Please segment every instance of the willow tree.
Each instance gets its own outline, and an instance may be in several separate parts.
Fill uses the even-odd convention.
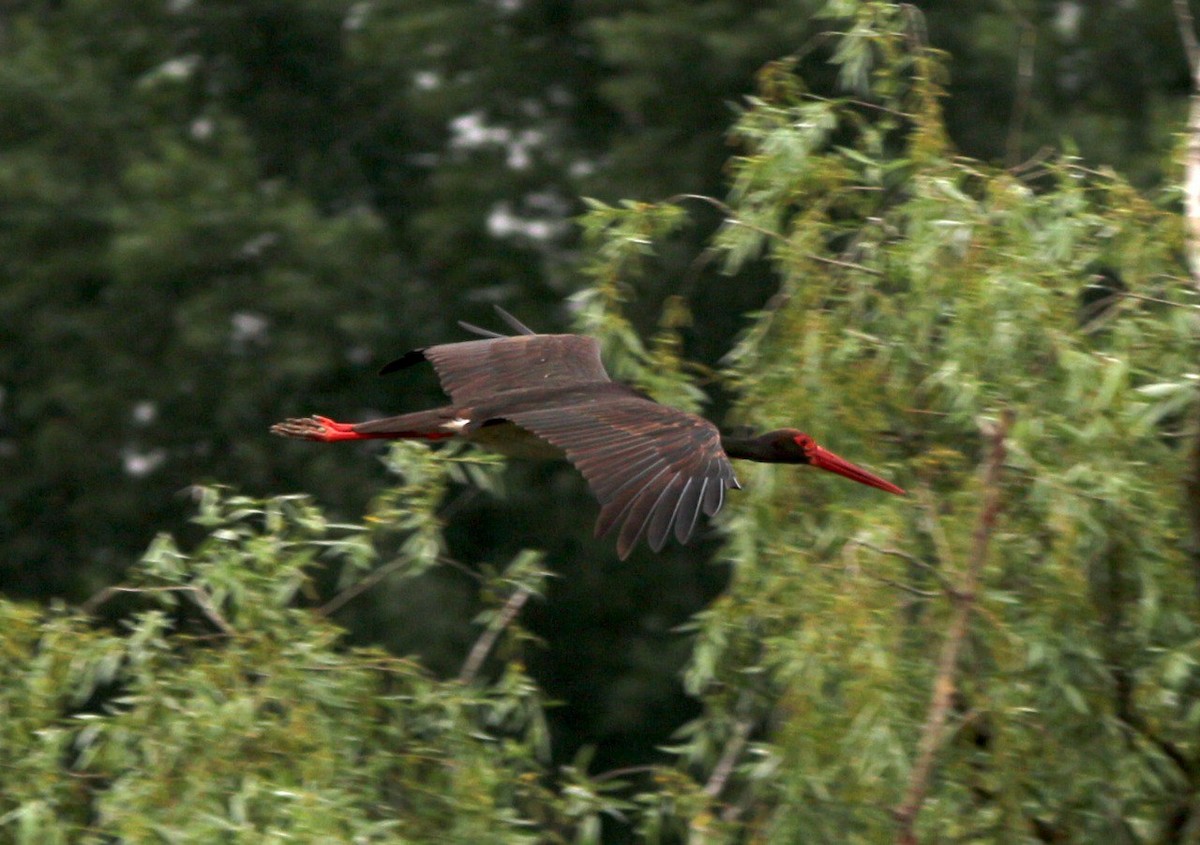
[[[907,501],[770,466],[739,468],[746,490],[731,503],[723,558],[735,567],[732,587],[696,620],[697,643],[686,681],[707,707],[676,748],[691,777],[675,790],[693,809],[686,827],[698,841],[740,841],[747,831],[767,841],[1040,841],[1194,841],[1200,834],[1200,605],[1200,568],[1186,541],[1200,302],[1182,266],[1177,191],[1143,197],[1112,171],[1089,169],[1067,155],[1046,155],[1003,171],[955,155],[942,126],[942,57],[922,44],[911,8],[843,3],[851,17],[836,54],[847,96],[835,100],[811,94],[786,61],[770,65],[735,128],[729,198],[685,197],[666,204],[596,209],[585,223],[597,244],[597,288],[586,296],[590,327],[621,337],[618,275],[631,280],[658,236],[685,222],[688,203],[717,204],[725,219],[710,248],[733,272],[751,259],[770,263],[779,288],[724,360],[723,380],[738,396],[732,421],[766,427],[798,423],[836,450],[862,458],[911,488]]]
[[[611,368],[661,398],[694,409],[706,398],[681,350],[689,319],[685,300],[670,300],[658,338],[643,344],[621,310],[697,202],[720,209],[724,222],[702,259],[723,261],[731,274],[750,260],[771,268],[779,287],[713,374],[737,399],[727,424],[796,425],[910,488],[905,500],[788,467],[740,466],[744,490],[728,502],[720,557],[735,573],[729,589],[698,617],[686,683],[705,710],[679,733],[672,764],[611,773],[549,766],[540,696],[523,670],[522,605],[541,585],[531,556],[482,581],[480,631],[455,678],[437,679],[413,663],[343,646],[314,592],[317,564],[341,569],[339,606],[375,583],[447,566],[436,511],[453,469],[489,483],[492,466],[403,447],[392,456],[406,483],[383,497],[363,527],[330,526],[308,503],[201,499],[209,539],[187,552],[160,540],[128,588],[134,601],[180,603],[141,609],[121,631],[99,631],[77,615],[2,605],[0,713],[0,831],[23,842],[235,836],[253,842],[312,836],[359,841],[599,842],[606,818],[652,842],[1195,841],[1200,835],[1200,564],[1188,543],[1196,409],[1198,298],[1183,270],[1178,195],[1142,196],[1117,175],[1049,154],[1004,171],[956,156],[942,127],[942,59],[923,44],[911,8],[878,2],[831,4],[847,23],[835,55],[847,95],[836,100],[811,94],[788,61],[769,65],[734,128],[729,196],[594,207],[583,220],[590,283],[577,297],[579,327],[602,338]]]

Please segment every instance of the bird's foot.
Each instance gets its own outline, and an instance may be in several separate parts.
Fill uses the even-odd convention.
[[[363,439],[362,435],[354,432],[354,424],[342,423],[320,416],[314,415],[306,418],[293,418],[273,425],[270,430],[274,434],[286,437],[324,442]]]

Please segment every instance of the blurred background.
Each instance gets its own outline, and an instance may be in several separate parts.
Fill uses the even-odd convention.
[[[379,445],[323,446],[272,439],[266,428],[280,418],[316,412],[348,420],[427,407],[441,400],[431,373],[375,377],[378,366],[412,347],[467,338],[456,320],[496,327],[490,305],[499,304],[542,332],[570,329],[569,296],[583,285],[576,265],[582,198],[652,201],[687,193],[724,197],[727,131],[765,62],[791,54],[816,93],[836,92],[824,0],[588,2],[560,0],[289,0],[61,0],[0,4],[0,591],[19,600],[77,602],[116,581],[160,530],[188,537],[191,484],[220,482],[255,496],[306,491],[335,516],[353,521],[389,481]],[[449,556],[473,569],[508,560],[523,548],[542,548],[558,577],[524,618],[546,645],[531,651],[531,671],[560,707],[551,712],[559,757],[596,745],[600,769],[640,760],[695,711],[677,680],[690,644],[676,629],[722,590],[730,574],[707,560],[715,540],[617,562],[610,543],[591,539],[596,507],[578,476],[565,466],[512,465],[503,497],[464,493],[448,521]],[[929,44],[951,53],[947,122],[952,141],[965,155],[1014,166],[1050,145],[1072,149],[1090,166],[1112,165],[1142,188],[1167,179],[1190,80],[1168,0],[1110,3],[949,0],[918,3]],[[640,280],[627,312],[642,333],[652,332],[667,296],[685,295],[694,319],[683,335],[685,357],[711,367],[728,349],[746,314],[775,292],[773,276],[752,262],[731,278],[696,257],[720,215],[698,204],[692,225],[655,255],[656,272]],[[475,584],[447,567],[395,591],[383,584],[340,613],[356,639],[419,655],[435,672],[454,673],[474,638]],[[716,394],[708,411],[718,421],[730,398]]]

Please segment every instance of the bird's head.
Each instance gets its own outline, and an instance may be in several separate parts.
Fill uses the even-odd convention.
[[[848,461],[820,445],[809,435],[795,429],[781,429],[762,436],[769,441],[774,449],[780,456],[779,462],[788,463],[803,463],[897,495],[905,495],[905,490]]]

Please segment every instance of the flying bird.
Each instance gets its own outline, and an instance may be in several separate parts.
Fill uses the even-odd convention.
[[[512,457],[566,459],[582,473],[601,506],[595,532],[599,538],[618,526],[617,553],[623,561],[644,534],[652,550],[660,551],[671,534],[685,544],[694,532],[701,510],[711,518],[722,508],[726,489],[740,489],[729,459],[774,463],[807,464],[894,494],[904,495],[901,488],[819,446],[808,434],[787,427],[752,437],[723,436],[709,420],[662,404],[625,385],[612,381],[604,368],[596,339],[579,335],[535,333],[498,306],[495,310],[518,334],[508,337],[464,322],[459,325],[486,338],[415,349],[381,368],[383,375],[429,361],[451,402],[448,406],[359,423],[343,423],[321,416],[289,419],[270,428],[280,436],[326,442],[378,439],[464,440]]]

